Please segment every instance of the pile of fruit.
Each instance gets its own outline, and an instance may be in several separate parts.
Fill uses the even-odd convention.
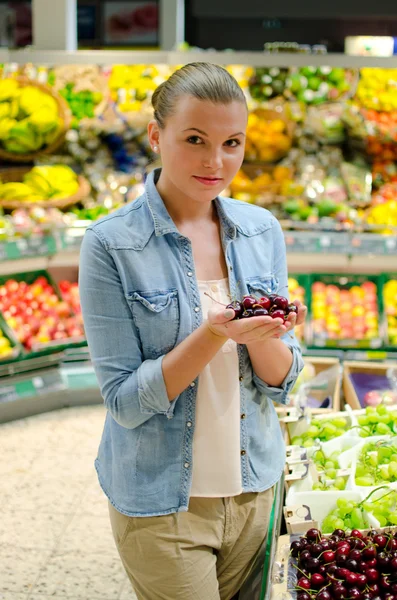
[[[284,93],[286,82],[288,76],[289,70],[286,68],[271,67],[273,68],[256,68],[254,73],[249,80],[249,90],[253,99],[261,102],[269,100]]]
[[[320,491],[340,490],[344,490],[346,486],[346,477],[338,476],[339,464],[338,458],[341,452],[335,451],[328,457],[324,454],[323,450],[319,449],[313,454],[313,461],[319,474],[319,482],[314,483],[312,489]]]
[[[53,166],[36,166],[23,176],[23,182],[8,182],[1,185],[1,174],[0,177],[0,200],[17,200],[23,202],[30,203],[43,202],[67,198],[74,195],[79,189],[79,184],[77,176],[73,170],[69,167],[64,165],[55,165]]]
[[[232,308],[235,313],[234,320],[259,316],[269,316],[275,319],[279,318],[285,322],[287,320],[289,313],[297,313],[297,306],[284,297],[276,294],[272,294],[258,298],[253,295],[245,295],[241,301],[235,300],[226,306],[227,309]]]
[[[285,156],[291,148],[292,144],[292,139],[288,131],[287,122],[281,117],[277,117],[270,116],[268,112],[261,109],[249,113],[246,136],[245,159],[249,161],[274,162]]]
[[[322,67],[314,67],[309,66],[300,68],[297,72],[292,72],[286,80],[285,91],[286,96],[294,96],[297,100],[307,104],[315,105],[330,101],[335,101],[351,89],[353,74],[349,71],[340,68]]]
[[[36,152],[52,144],[59,136],[63,130],[64,124],[59,112],[58,104],[51,94],[46,92],[34,85],[23,86],[15,79],[7,78],[0,81],[0,146],[8,152],[21,155]]]
[[[293,297],[301,302],[305,305],[305,288],[299,284],[298,280],[291,276],[288,280],[288,286],[289,292],[291,297]],[[296,336],[298,340],[302,341],[304,337],[304,324],[297,326],[294,331]]]
[[[346,533],[342,528],[334,528],[330,536],[326,537],[317,529],[310,529],[306,535],[291,543],[290,550],[293,565],[297,572],[295,591],[297,600],[394,600],[397,593],[397,538],[392,531],[383,533],[372,530],[365,534],[357,527]],[[360,509],[356,508],[352,510],[355,516],[354,521],[362,525],[364,520],[359,516]]]
[[[367,406],[365,410],[365,414],[357,416],[357,419],[359,427],[359,436],[363,438],[382,435],[394,435],[396,431],[397,421],[397,412],[389,411],[384,404],[378,404],[376,407],[372,406]]]
[[[305,448],[313,447],[317,442],[325,442],[341,436],[349,430],[350,424],[348,417],[345,418],[340,416],[331,417],[328,419],[313,419],[308,429],[299,435],[292,437],[291,444],[301,446]]]
[[[315,345],[321,344],[329,340],[366,340],[370,341],[379,337],[379,313],[377,297],[377,284],[367,280],[360,285],[353,285],[349,288],[332,284],[328,285],[318,280],[312,284],[312,323]]]
[[[363,68],[360,72],[360,80],[358,84],[355,99],[362,107],[378,111],[391,112],[397,110],[397,96],[396,91],[397,69],[367,68]]]
[[[113,65],[109,80],[109,84],[112,99],[118,103],[118,107],[121,112],[139,111],[142,102],[150,98],[157,86],[168,78],[172,71],[169,67],[157,65]]]
[[[396,438],[375,443],[371,442],[366,443],[358,456],[355,475],[355,482],[357,486],[370,487],[378,485],[397,481],[397,441]],[[383,429],[388,430],[386,423]],[[380,423],[378,429],[384,424]]]
[[[71,282],[67,280],[63,280],[58,283],[63,300],[67,302],[67,303],[75,314],[80,314],[81,310],[79,293],[78,282]]]
[[[65,99],[69,106],[74,117],[72,125],[76,127],[81,119],[86,118],[93,118],[96,114],[96,110],[105,98],[107,87],[107,83],[97,66],[91,65],[63,65],[55,68],[49,75],[49,82],[53,83],[54,89]]]
[[[293,171],[290,167],[279,165],[268,172],[263,172],[251,178],[241,169],[234,178],[230,186],[230,193],[233,198],[245,201],[251,203],[256,203],[260,204],[261,200],[269,194],[270,198],[269,200],[274,202],[276,196],[286,196],[292,193],[302,193],[303,189],[302,186],[298,187],[294,182],[293,177]]]
[[[44,276],[38,276],[31,285],[24,281],[18,281],[11,278],[0,286],[0,310],[9,327],[15,332],[15,336],[28,352],[55,340],[64,343],[83,337],[84,333],[81,315],[75,315],[70,305],[64,300],[60,300],[54,288]]]
[[[3,331],[0,328],[0,361],[6,359],[12,355],[13,353],[13,348],[9,339],[5,336]]]
[[[384,185],[372,196],[371,205],[365,213],[365,218],[368,224],[371,225],[377,226],[377,232],[387,234],[396,233],[397,223],[397,182],[391,182]]]
[[[387,319],[387,331],[389,343],[392,345],[397,345],[397,279],[391,279],[384,284],[383,291],[384,307]]]

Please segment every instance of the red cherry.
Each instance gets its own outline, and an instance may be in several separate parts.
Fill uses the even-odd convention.
[[[264,296],[265,297],[261,297],[258,302],[262,307],[268,310],[271,308],[272,304],[271,300],[268,297]]]
[[[318,529],[314,528],[310,528],[306,533],[306,538],[311,541],[317,541],[321,539],[321,533]]]
[[[323,589],[319,591],[315,598],[317,599],[315,600],[332,600],[332,597],[330,593],[325,589]]]
[[[361,591],[357,588],[356,587],[352,587],[349,591],[349,596],[350,600],[362,600],[362,595]]]
[[[284,321],[286,320],[287,316],[283,310],[276,308],[273,311],[273,307],[270,311],[270,316],[274,319],[279,318],[283,320]]]
[[[365,572],[367,579],[368,583],[374,583],[378,581],[379,577],[379,572],[378,570],[374,568],[369,568],[371,569],[367,569],[366,574]]]
[[[257,302],[256,298],[255,298],[251,296],[244,296],[244,297],[241,303],[245,309],[252,308]]]
[[[386,547],[388,540],[386,536],[382,534],[378,534],[374,536],[373,540],[374,542],[378,547],[382,549]]]
[[[285,311],[288,309],[289,303],[288,299],[282,296],[276,296],[273,300],[273,304],[283,311]]]
[[[364,535],[363,534],[360,530],[356,529],[353,529],[351,532],[350,536],[353,537],[361,539],[363,539]]]
[[[325,585],[326,581],[322,574],[318,573],[313,573],[313,574],[311,577],[311,584],[316,587],[321,587]]]
[[[346,577],[346,583],[350,586],[355,586],[357,583],[357,574],[352,572],[349,572]]]
[[[335,552],[331,550],[328,550],[324,552],[323,551],[322,558],[325,563],[329,563],[334,561],[335,559]]]
[[[309,579],[305,577],[301,577],[297,582],[297,587],[302,588],[306,590],[309,590],[311,587],[311,583]]]
[[[361,588],[365,588],[365,587],[367,583],[367,578],[365,574],[358,574],[357,573],[356,578],[357,587]]]

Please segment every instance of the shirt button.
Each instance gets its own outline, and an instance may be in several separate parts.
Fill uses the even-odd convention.
[[[197,314],[200,310],[200,307],[196,306],[194,309],[194,310]]]
[[[188,270],[187,274],[190,278],[191,277],[193,276],[193,272],[189,271]]]
[[[185,468],[189,468],[190,466],[191,465],[187,462],[185,462],[184,465]]]
[[[241,414],[241,419],[245,419],[246,418],[246,414],[244,413]]]
[[[192,427],[192,422],[190,421],[187,422],[187,427],[190,427],[188,428]]]
[[[190,387],[193,387],[191,388],[195,387],[196,383],[195,385],[195,382],[192,382],[190,385]]]
[[[241,456],[245,456],[246,455],[246,451],[245,450],[241,450]]]
[[[241,382],[244,380],[243,376],[240,376],[239,379],[240,383]]]
[[[218,290],[218,286],[214,284],[211,286],[211,290],[214,292],[217,292]]]

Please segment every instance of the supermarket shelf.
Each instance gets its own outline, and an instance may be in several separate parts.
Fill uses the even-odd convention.
[[[270,66],[286,67],[295,66],[300,67],[309,65],[354,68],[370,67],[397,68],[397,57],[372,57],[350,56],[343,54],[330,53],[325,55],[289,53],[242,52],[226,51],[221,52],[203,51],[174,52],[148,51],[80,50],[75,52],[59,51],[41,51],[32,49],[6,50],[0,51],[0,61],[20,64],[31,63],[46,65],[75,64],[95,64],[109,66],[115,64],[140,64],[151,63],[175,65],[198,61],[206,61],[221,64],[245,64],[255,66]]]
[[[103,403],[92,365],[83,362],[79,364],[73,363],[42,369],[7,377],[0,383],[0,423],[6,422],[50,411],[73,406],[80,406],[92,404],[99,404]]]
[[[348,272],[365,272],[394,271],[397,259],[397,236],[385,236],[380,234],[315,231],[285,231],[289,269],[301,272],[309,272],[315,269],[326,270],[340,270]],[[14,272],[66,266],[78,267],[81,242],[85,229],[69,229],[54,236],[23,238],[10,242],[0,242],[0,274],[9,274]]]

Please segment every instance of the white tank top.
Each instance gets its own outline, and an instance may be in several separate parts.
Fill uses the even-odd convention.
[[[200,374],[199,378],[196,402],[195,428],[193,442],[193,478],[191,492],[191,497],[228,497],[242,494],[240,442],[240,394],[237,344],[229,339]],[[214,302],[203,292],[208,292],[214,299],[226,305],[230,302],[227,278],[219,281],[198,281],[204,320]]]

